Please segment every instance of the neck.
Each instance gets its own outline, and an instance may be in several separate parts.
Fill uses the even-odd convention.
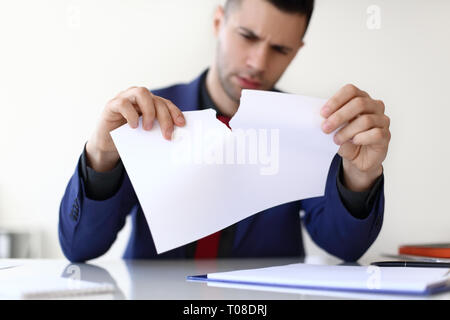
[[[219,111],[224,115],[231,118],[237,111],[239,104],[227,95],[220,82],[218,71],[215,66],[211,67],[207,74],[206,81],[206,87],[211,98]]]

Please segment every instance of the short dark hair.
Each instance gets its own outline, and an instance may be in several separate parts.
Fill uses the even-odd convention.
[[[306,29],[307,29],[313,12],[314,6],[314,0],[263,0],[268,2],[274,6],[281,11],[288,13],[295,13],[306,16]],[[243,0],[227,0],[225,4],[225,12],[227,12],[231,7],[235,5],[239,5]]]

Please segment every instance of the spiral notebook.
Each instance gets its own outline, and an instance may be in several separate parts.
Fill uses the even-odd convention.
[[[410,295],[427,295],[450,290],[450,268],[422,268],[392,267],[325,265],[312,265],[299,263],[282,266],[226,272],[213,273],[197,276],[190,276],[186,279],[193,281],[202,281],[214,283],[222,283],[241,285],[255,285],[264,288],[308,289],[373,293],[405,294]]]
[[[114,285],[106,283],[98,283],[59,277],[13,277],[6,280],[2,280],[0,284],[0,299],[53,299],[91,295],[98,295],[112,293],[116,290]]]

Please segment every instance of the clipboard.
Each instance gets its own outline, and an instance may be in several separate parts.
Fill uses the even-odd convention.
[[[299,263],[283,266],[244,270],[188,276],[186,281],[229,284],[255,286],[268,289],[275,288],[337,291],[361,293],[390,294],[424,296],[450,291],[450,268],[420,268],[396,267],[325,265],[311,265]]]

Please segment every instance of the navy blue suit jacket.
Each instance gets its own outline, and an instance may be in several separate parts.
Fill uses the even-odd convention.
[[[287,203],[265,210],[237,223],[231,257],[292,257],[305,255],[301,231],[302,221],[314,242],[329,253],[345,261],[354,261],[360,258],[375,240],[381,228],[384,210],[384,198],[383,185],[377,195],[370,213],[365,219],[359,219],[352,216],[345,207],[340,198],[336,183],[341,158],[337,154],[331,163],[326,185],[325,196]],[[102,201],[91,200],[86,195],[79,163],[68,184],[60,206],[59,219],[59,240],[65,256],[72,261],[85,261],[99,256],[108,251],[125,223],[127,215],[132,215],[132,232],[123,258],[130,259],[171,258],[186,258],[186,250],[185,246],[158,255],[147,223],[128,176],[125,172],[120,188],[112,197]],[[180,84],[152,92],[156,95],[169,99],[183,111],[197,110],[199,106],[199,95],[200,77],[188,84]],[[304,216],[300,217],[300,210],[304,210]]]

